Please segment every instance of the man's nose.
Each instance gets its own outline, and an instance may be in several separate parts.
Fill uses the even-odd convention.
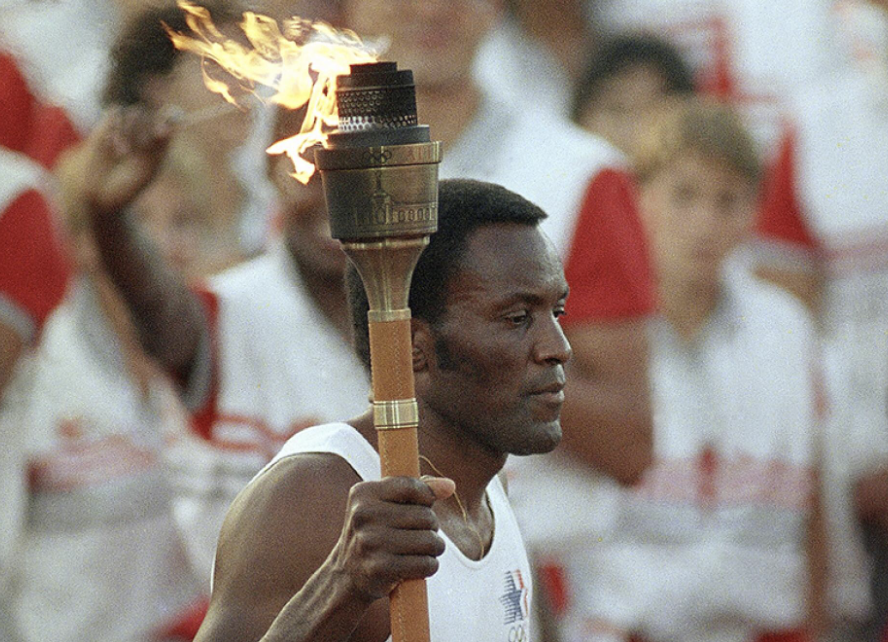
[[[542,334],[536,345],[536,352],[537,360],[541,362],[550,362],[564,364],[572,357],[572,349],[568,340],[557,318],[553,316],[548,320],[543,329]]]

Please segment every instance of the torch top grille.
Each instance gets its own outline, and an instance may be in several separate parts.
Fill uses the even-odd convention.
[[[376,129],[396,129],[418,125],[415,95],[412,72],[408,70],[398,71],[396,63],[384,62],[356,65],[352,65],[350,74],[339,78],[337,90],[337,103],[339,118],[339,129],[343,132],[358,132]]]

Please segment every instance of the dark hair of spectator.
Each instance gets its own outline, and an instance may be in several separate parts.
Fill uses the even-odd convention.
[[[579,120],[587,105],[596,99],[604,83],[611,78],[631,68],[642,65],[652,67],[664,78],[667,95],[692,94],[695,90],[693,73],[677,48],[656,36],[645,34],[628,34],[613,38],[594,49],[587,65],[575,87],[571,105],[571,117],[575,122]]]
[[[117,105],[126,106],[142,103],[145,83],[153,77],[165,76],[172,71],[182,52],[175,49],[163,24],[176,32],[190,33],[183,10],[172,4],[147,9],[128,21],[112,48],[110,69],[102,97],[103,106]],[[217,26],[237,23],[241,18],[242,12],[237,4],[222,0],[203,0],[200,5],[206,8]]]
[[[412,278],[409,300],[412,317],[424,320],[434,327],[445,313],[449,282],[458,271],[472,233],[479,228],[495,224],[512,224],[535,226],[546,217],[546,213],[533,203],[499,185],[466,179],[442,180],[439,185],[438,231],[431,235],[430,241],[420,257]],[[353,265],[349,264],[346,277],[356,352],[369,369],[370,361],[367,316],[369,305],[360,277]]]

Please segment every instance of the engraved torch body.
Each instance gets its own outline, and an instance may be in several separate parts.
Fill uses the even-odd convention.
[[[340,76],[336,95],[340,127],[328,135],[323,149],[316,150],[316,163],[322,177],[332,232],[360,273],[370,305],[368,317],[370,341],[373,412],[383,476],[419,476],[418,419],[412,364],[411,316],[408,304],[410,281],[419,256],[437,227],[437,196],[440,143],[430,141],[428,127],[417,123],[415,95],[411,72],[387,62],[353,65],[349,76]],[[429,642],[427,593],[424,579],[401,583],[391,595],[391,621],[393,642]]]

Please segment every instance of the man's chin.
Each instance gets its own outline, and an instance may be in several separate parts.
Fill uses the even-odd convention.
[[[551,452],[557,447],[561,440],[562,436],[560,421],[556,421],[540,426],[534,431],[534,439],[520,452],[513,452],[512,455],[523,456],[545,454]]]

